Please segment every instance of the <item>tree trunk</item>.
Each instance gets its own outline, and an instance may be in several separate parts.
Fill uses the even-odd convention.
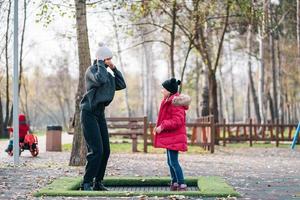
[[[20,68],[19,73],[19,86],[18,84],[19,89],[18,92],[19,90],[19,94],[20,96],[20,92],[22,83],[23,67],[23,55],[24,43],[25,33],[27,17],[27,3],[26,1],[28,0],[24,0],[24,13],[23,26],[21,38],[20,51],[20,59],[19,64]]]
[[[226,121],[228,121],[230,120],[229,115],[229,109],[227,97],[224,87],[224,81],[221,69],[219,68],[218,67],[219,73],[219,77],[220,77],[218,82],[219,84],[219,102],[220,106],[219,107],[220,115],[219,120],[222,121],[225,117]],[[221,105],[223,103],[226,105]],[[225,111],[225,112],[222,111],[226,110]]]
[[[141,56],[141,64],[142,62],[141,71],[141,85],[140,90],[142,91],[141,94],[141,98],[143,101],[142,108],[142,112],[144,116],[148,116],[147,113],[147,102],[146,95],[147,91],[146,78],[148,76],[145,76],[146,66],[146,62],[145,57],[146,55],[145,48],[144,44],[143,44],[140,50],[140,52],[143,52]]]
[[[21,37],[20,49],[20,53],[19,70],[19,77],[18,92],[19,97],[20,95],[22,82],[23,68],[23,53],[24,43],[25,33],[27,17],[27,4],[26,0],[24,0],[24,14],[23,25]],[[13,104],[11,107],[8,123],[9,126],[11,126],[13,121]]]
[[[273,124],[275,121],[275,116],[274,109],[274,105],[272,97],[269,91],[268,90],[267,97],[269,104],[269,106],[270,114],[272,122]]]
[[[84,165],[86,161],[86,154],[87,150],[81,128],[80,119],[80,109],[79,107],[80,101],[85,91],[85,87],[84,76],[86,70],[91,64],[90,52],[89,45],[88,34],[86,14],[86,0],[75,0],[75,4],[76,12],[75,10],[76,20],[77,39],[78,45],[79,67],[79,80],[75,104],[75,120],[74,135],[70,160],[69,165],[74,166]]]
[[[223,99],[225,99],[225,97],[223,97],[223,93],[224,94],[221,88],[222,88],[221,86],[222,84],[220,79],[218,82],[219,87],[218,88],[218,101],[219,109],[218,107],[219,113],[219,119],[217,120],[222,121],[223,118],[224,120],[223,108],[224,110],[223,105]]]
[[[200,73],[201,67],[202,69],[200,62],[198,58],[196,58],[196,80],[195,84],[196,98],[196,115],[198,119],[200,116],[200,110],[199,105],[200,107],[199,102],[200,102],[199,100],[199,96],[200,90],[199,92],[200,86],[199,88]]]
[[[145,59],[144,77],[144,115],[147,116],[150,121],[152,121],[154,120],[153,115],[153,109],[152,111],[153,106],[152,87],[152,82],[153,76],[152,72],[151,59],[151,44],[147,44],[143,43],[143,48]],[[143,40],[145,41],[144,37]]]
[[[257,122],[260,123],[261,123],[261,119],[260,110],[258,99],[256,93],[255,87],[254,85],[254,81],[252,75],[252,59],[251,55],[252,51],[252,24],[249,24],[248,27],[247,43],[248,55],[248,73],[249,85],[252,96],[254,108],[255,113]]]
[[[5,39],[5,56],[6,74],[6,114],[4,123],[4,127],[5,129],[8,125],[10,116],[10,108],[9,110],[10,100],[9,83],[9,78],[10,80],[9,73],[9,60],[8,55],[9,31],[10,18],[11,8],[11,0],[9,0],[9,3],[7,15],[7,19]]]
[[[206,65],[204,65],[203,83],[202,96],[202,101],[201,105],[202,107],[201,112],[201,116],[208,116],[210,114],[209,111],[209,91],[208,74],[208,70]]]
[[[124,69],[124,65],[121,52],[121,48],[119,36],[118,32],[118,28],[117,22],[115,18],[115,14],[114,12],[112,13],[111,14],[114,24],[114,31],[117,47],[118,53],[118,57],[120,66],[120,70],[122,73],[125,80],[126,78],[126,74]],[[125,102],[127,110],[127,116],[130,117],[132,116],[131,109],[129,103],[129,101],[128,88],[125,88],[124,92],[125,98]]]
[[[265,121],[265,113],[264,109],[265,105],[265,98],[264,89],[265,84],[264,82],[265,78],[265,74],[264,55],[264,37],[263,39],[264,35],[265,32],[263,26],[264,28],[264,22],[261,27],[259,29],[259,61],[260,59],[259,68],[259,74],[258,93],[259,107],[260,111],[261,121],[263,124]]]
[[[296,0],[297,2],[297,40],[298,54],[299,60],[300,58],[300,0]]]
[[[277,72],[278,82],[277,89],[278,87],[278,97],[279,103],[278,101],[279,107],[278,105],[279,110],[278,111],[280,123],[284,124],[284,96],[282,92],[283,92],[282,81],[282,76],[281,59],[280,41],[280,35],[278,35],[277,46],[277,52],[278,68]]]
[[[183,67],[181,75],[181,79],[179,80],[181,80],[181,84],[179,89],[179,93],[181,93],[183,89],[183,84],[184,86],[183,82],[185,71],[187,65],[187,61],[191,50],[192,48],[192,42],[190,41],[189,45],[185,58]],[[198,67],[198,63],[197,63],[197,67]],[[199,61],[195,61],[197,62],[198,62]]]
[[[62,98],[59,93],[60,92],[56,92],[52,95],[55,95],[61,112],[61,115],[63,123],[63,128],[67,128],[68,127],[68,123],[67,123],[68,121],[66,117],[64,102],[61,100]]]
[[[170,60],[171,76],[174,77],[175,77],[175,72],[174,59],[175,37],[176,21],[177,5],[177,1],[175,0],[173,1],[172,16],[172,28],[170,34]]]
[[[143,71],[146,73],[144,77],[144,86],[146,86],[146,87],[142,89],[147,91],[144,92],[144,115],[147,116],[149,121],[154,121],[154,110],[153,112],[154,104],[154,99],[155,95],[153,95],[153,86],[154,82],[153,71],[153,66],[152,57],[153,59],[152,52],[152,44],[150,43],[145,44],[147,43],[144,42],[148,40],[147,39],[149,31],[147,27],[141,27],[141,35],[143,48],[144,52],[143,52],[145,57],[146,69]],[[142,1],[142,5],[146,8],[148,7],[148,1]],[[148,15],[144,14],[142,19],[140,20],[142,21],[147,20],[147,16]]]
[[[251,119],[251,111],[250,96],[250,82],[248,81],[246,90],[245,94],[244,105],[244,112],[243,121],[245,124],[250,117]]]
[[[3,108],[2,105],[3,107],[2,102],[1,91],[0,94],[0,138],[7,137],[4,132],[3,116]]]
[[[209,103],[209,111],[214,117],[215,122],[218,122],[219,117],[218,112],[218,105],[217,86],[216,75],[214,71],[209,70]]]
[[[269,35],[269,39],[270,51],[271,56],[270,58],[271,60],[272,76],[273,101],[273,111],[275,121],[277,118],[278,120],[278,105],[277,86],[277,77],[276,79],[277,73],[275,57],[275,53],[274,36],[274,31],[271,31]],[[272,6],[273,5],[269,4],[269,21],[270,25],[268,26],[272,27],[273,25],[273,17]],[[274,120],[273,122],[275,122]]]
[[[229,57],[230,67],[230,71],[231,83],[230,81],[231,87],[231,95],[230,99],[231,103],[231,111],[232,109],[231,116],[231,122],[235,122],[235,114],[236,116],[235,112],[236,108],[235,110],[235,94],[234,81],[233,66],[232,62],[233,58],[232,57],[232,53],[230,44],[228,45],[229,51]],[[229,116],[229,110],[227,107],[228,113]]]
[[[27,121],[30,123],[30,119],[31,119],[30,117],[28,105],[28,92],[25,81],[24,82],[22,85],[23,87],[25,101],[24,104],[24,112],[26,116]]]

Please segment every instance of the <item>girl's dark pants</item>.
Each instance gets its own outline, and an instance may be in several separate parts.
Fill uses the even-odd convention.
[[[171,150],[167,149],[167,153],[168,165],[170,169],[171,179],[172,177],[172,183],[184,184],[184,177],[183,172],[178,160],[178,156],[179,152],[174,150]]]
[[[81,112],[81,124],[88,151],[86,158],[87,158],[87,162],[84,175],[83,182],[86,183],[91,183],[95,177],[95,181],[102,181],[104,176],[110,152],[109,138],[107,126],[105,118],[104,110],[105,106],[101,106],[94,112],[83,110]]]

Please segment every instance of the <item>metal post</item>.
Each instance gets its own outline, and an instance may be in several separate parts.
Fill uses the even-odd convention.
[[[143,129],[144,135],[143,134],[144,142],[144,153],[147,153],[148,141],[148,133],[147,135],[148,129],[148,123],[147,116],[144,116],[143,124],[144,126],[144,131]]]
[[[252,118],[250,118],[250,125],[249,123],[250,128],[249,126],[250,131],[249,135],[250,141],[250,147],[254,146],[253,145],[253,138],[252,127],[253,123],[252,122]]]
[[[19,124],[18,117],[19,109],[18,104],[19,106],[18,89],[19,80],[18,65],[18,37],[18,0],[14,0],[14,35],[13,46],[14,44],[13,51],[13,64],[14,68],[13,69],[13,138],[14,138],[13,142],[13,146],[14,164],[15,166],[19,164]]]
[[[300,123],[299,121],[298,125],[297,129],[296,129],[293,141],[291,147],[291,149],[294,149],[299,136],[300,128]]]
[[[210,126],[211,130],[210,131],[210,135],[211,139],[210,144],[208,147],[210,147],[210,153],[214,153],[215,137],[216,132],[216,128],[215,124],[216,125],[214,121],[214,116],[211,116],[210,119]]]

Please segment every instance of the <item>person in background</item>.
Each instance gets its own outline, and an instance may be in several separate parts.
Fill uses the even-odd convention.
[[[26,120],[26,116],[23,114],[19,114],[19,142],[22,143],[24,142],[25,136],[29,133],[30,129],[29,125]],[[8,131],[10,132],[10,138],[8,146],[5,150],[5,152],[11,152],[13,149],[13,137],[12,132],[13,134],[13,129],[12,127],[8,127]]]

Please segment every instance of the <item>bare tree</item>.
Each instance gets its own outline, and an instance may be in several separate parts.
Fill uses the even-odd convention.
[[[254,10],[254,3],[251,3],[251,15],[249,20],[247,38],[247,42],[248,60],[248,73],[249,85],[253,101],[255,116],[256,114],[256,119],[258,123],[261,123],[261,116],[260,109],[259,100],[257,97],[256,91],[252,74],[252,46],[253,28],[253,14],[255,13]],[[261,64],[260,73],[262,73],[264,72],[262,68],[263,62],[263,60],[260,60]],[[263,78],[262,81],[264,80]]]
[[[217,51],[215,52],[212,50],[216,47],[212,44],[213,40],[211,32],[218,32],[214,27],[213,23],[206,23],[210,18],[211,13],[209,9],[211,5],[199,0],[192,1],[193,8],[191,9],[185,6],[188,14],[187,19],[189,19],[193,25],[192,27],[187,27],[185,21],[181,20],[177,20],[176,23],[179,28],[189,40],[193,41],[193,45],[200,55],[202,59],[208,70],[209,94],[209,98],[208,102],[210,114],[214,114],[214,119],[217,123],[218,119],[218,107],[217,88],[216,71],[219,64],[220,59],[223,46],[223,43],[229,22],[229,17],[230,9],[232,2],[229,0],[224,3],[216,2],[221,4],[213,6],[225,6],[225,13],[222,14],[223,18],[221,32],[217,46]],[[173,15],[165,11],[169,16]],[[203,8],[202,6],[207,6],[207,8]]]
[[[73,166],[84,165],[87,159],[85,158],[87,150],[85,144],[84,138],[82,132],[80,122],[80,111],[79,104],[80,106],[80,101],[85,91],[84,75],[86,70],[91,64],[90,51],[89,47],[88,32],[86,14],[86,0],[75,0],[75,6],[77,38],[78,45],[79,67],[79,80],[77,92],[76,96],[75,115],[75,119],[74,135],[70,160],[69,165]]]
[[[25,78],[22,85],[23,87],[23,95],[21,95],[21,99],[20,97],[22,107],[22,111],[26,116],[27,121],[30,122],[31,118],[30,119],[29,107],[28,103],[29,104],[28,100],[29,94],[27,86],[28,88],[28,81],[25,80]]]
[[[251,111],[250,96],[250,84],[248,80],[247,87],[245,93],[244,104],[244,108],[243,121],[246,122],[247,122],[247,121],[251,116]]]
[[[2,95],[0,90],[0,136],[6,136],[4,135],[4,131],[3,116],[3,112],[2,97],[1,98]]]
[[[110,11],[110,14],[112,18],[114,24],[113,25],[114,29],[114,33],[117,46],[118,57],[120,66],[120,70],[122,73],[125,79],[126,79],[126,74],[124,69],[124,65],[122,57],[121,46],[120,42],[118,26],[117,22],[115,18],[115,14],[113,10],[112,14]],[[128,117],[131,117],[132,115],[131,109],[129,103],[129,101],[128,88],[125,88],[124,93],[125,97],[125,101],[127,110]]]
[[[225,81],[224,81],[222,72],[220,67],[218,68],[219,76],[219,82],[218,80],[219,88],[219,101],[220,105],[219,108],[220,114],[219,121],[222,121],[222,119],[226,118],[227,122],[230,119],[229,116],[228,100],[224,86],[225,85]],[[224,106],[223,104],[224,102]]]
[[[9,26],[10,22],[11,4],[11,0],[9,0],[7,15],[6,27],[5,40],[5,56],[6,74],[6,114],[4,123],[4,127],[6,127],[8,125],[10,113],[9,111],[10,101],[9,83],[9,78],[10,80],[9,73],[9,57],[8,53],[9,39]]]
[[[277,57],[278,67],[277,74],[278,80],[277,84],[278,92],[278,112],[280,121],[283,125],[284,121],[284,102],[283,85],[282,81],[283,75],[282,68],[281,57],[280,36],[281,38],[280,34],[278,34],[277,45]]]
[[[179,91],[179,93],[181,93],[184,85],[183,80],[184,80],[184,76],[187,65],[187,61],[190,53],[193,47],[192,45],[192,41],[189,41],[189,44],[186,54],[184,61],[184,62],[181,74],[181,80],[180,78],[181,82],[181,85]],[[197,64],[197,69],[198,67],[198,62]],[[198,74],[198,71],[197,72]]]
[[[278,120],[278,105],[277,86],[277,69],[276,64],[275,46],[274,37],[275,31],[269,31],[269,44],[271,57],[270,55],[271,62],[272,74],[272,80],[273,104],[273,111],[274,117],[272,120],[274,123],[277,118]],[[273,19],[273,7],[271,3],[268,4],[269,18],[269,26],[272,27],[274,26]]]
[[[265,105],[266,107],[265,98],[265,88],[264,90],[265,84],[265,60],[264,62],[265,56],[265,38],[266,32],[265,30],[267,14],[267,6],[268,0],[264,0],[263,5],[263,11],[262,15],[261,24],[258,29],[259,33],[258,40],[259,38],[259,64],[260,62],[259,71],[259,76],[258,93],[259,105],[261,120],[263,124],[265,121]]]
[[[231,121],[234,122],[235,122],[236,115],[235,111],[236,113],[235,100],[235,92],[234,81],[233,66],[234,66],[232,62],[233,60],[232,55],[232,51],[230,43],[228,45],[229,54],[228,52],[229,56],[227,57],[229,58],[230,66],[230,79],[231,91],[230,95],[231,94],[230,98],[231,106]],[[229,113],[229,108],[228,111]]]
[[[19,76],[18,95],[20,95],[22,82],[23,70],[23,59],[24,45],[25,33],[27,17],[27,7],[29,2],[28,0],[24,0],[23,10],[24,12],[23,20],[23,24],[21,36],[20,51],[19,68]],[[9,120],[8,123],[10,125],[12,124],[13,116],[13,104],[11,107]]]
[[[300,60],[300,0],[297,0],[297,40],[298,52],[298,56]],[[299,61],[298,65],[300,63]]]
[[[177,15],[176,17],[177,11],[177,0],[173,0],[172,11],[172,26],[170,34],[170,62],[171,76],[174,77],[175,77],[175,72],[174,55],[175,38],[176,23],[177,17]]]
[[[29,2],[28,0],[24,0],[24,8],[23,25],[21,37],[20,52],[19,70],[19,93],[20,95],[20,91],[22,83],[23,66],[23,60],[24,44],[25,32],[26,28],[27,14],[27,6]]]
[[[199,98],[200,90],[199,92],[200,88],[200,76],[202,68],[202,65],[198,58],[196,58],[196,80],[195,84],[196,96],[196,115],[198,119],[201,116],[200,111],[200,96]]]
[[[153,78],[153,73],[152,62],[150,58],[152,57],[151,48],[152,50],[152,44],[147,44],[143,43],[143,50],[145,62],[143,73],[144,72],[143,78],[144,76],[144,115],[149,117],[147,118],[152,121],[154,120],[153,109],[152,86]],[[145,36],[142,36],[142,40],[146,41],[145,40]],[[146,30],[142,30],[142,32],[144,31]]]

